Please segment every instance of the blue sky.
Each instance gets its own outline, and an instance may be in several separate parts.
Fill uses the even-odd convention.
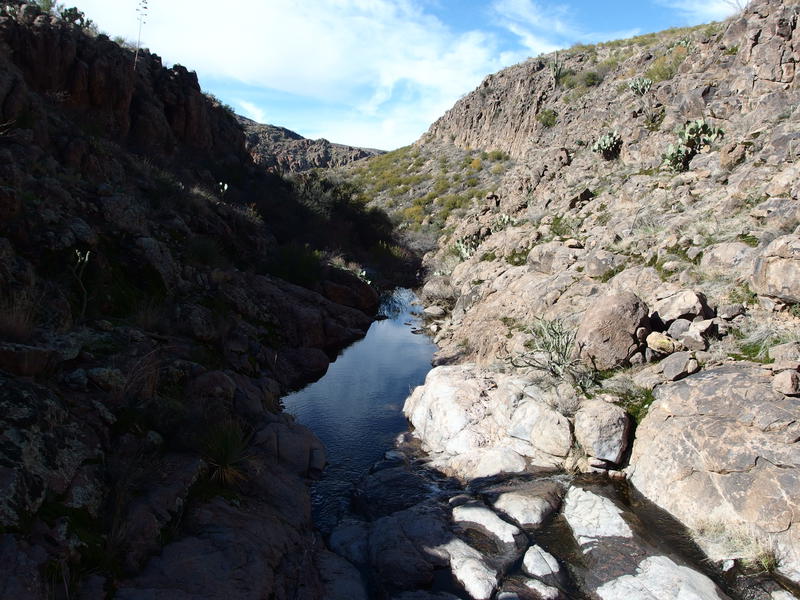
[[[738,0],[231,0],[212,2],[207,0],[149,0],[148,16],[142,30],[142,45],[161,55],[167,64],[180,63],[197,72],[203,88],[233,107],[235,111],[258,121],[287,127],[306,137],[389,150],[413,142],[461,96],[475,88],[486,75],[535,55],[582,42],[595,42],[721,19],[735,11]],[[137,0],[73,0],[108,35],[137,39]]]

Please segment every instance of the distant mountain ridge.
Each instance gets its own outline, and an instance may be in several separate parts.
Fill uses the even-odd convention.
[[[355,147],[331,142],[323,138],[315,140],[308,139],[291,130],[277,126],[258,123],[250,119],[237,115],[237,119],[246,133],[246,146],[256,164],[270,170],[280,172],[299,172],[319,168],[339,167],[363,159],[383,154],[382,150]]]

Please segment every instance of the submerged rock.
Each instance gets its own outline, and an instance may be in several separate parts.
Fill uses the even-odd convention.
[[[707,576],[664,555],[642,538],[630,521],[635,521],[635,517],[608,498],[587,489],[571,487],[564,500],[564,516],[572,531],[583,557],[582,563],[573,565],[579,574],[586,592],[602,600],[628,600],[635,598],[654,600],[673,600],[677,598],[691,598],[697,600],[730,600]]]

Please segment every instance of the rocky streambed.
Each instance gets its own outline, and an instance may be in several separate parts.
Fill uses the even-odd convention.
[[[583,402],[577,414],[567,411],[566,389],[540,390],[534,382],[510,375],[490,374],[472,365],[440,367],[428,372],[433,347],[423,336],[412,334],[417,316],[412,296],[403,293],[393,315],[341,356],[324,379],[286,400],[287,410],[316,431],[327,447],[331,466],[314,490],[315,520],[327,543],[318,560],[328,599],[392,598],[405,600],[446,599],[672,599],[677,598],[782,600],[795,597],[788,582],[776,580],[768,570],[738,561],[710,561],[680,522],[641,495],[625,480],[630,470],[620,470],[630,453],[631,423],[601,399]],[[412,432],[403,432],[407,425],[403,413],[412,422]],[[710,514],[716,507],[709,505],[696,510]],[[426,375],[425,384],[406,395]]]

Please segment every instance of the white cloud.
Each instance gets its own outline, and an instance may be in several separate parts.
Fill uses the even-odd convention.
[[[523,45],[533,54],[551,52],[565,45],[567,40],[572,41],[580,37],[580,33],[568,22],[568,11],[566,7],[555,5],[546,9],[534,0],[496,0],[490,5],[497,24],[506,29],[518,37]]]
[[[268,0],[229,0],[222,4],[191,0],[150,1],[150,13],[143,31],[143,44],[163,56],[166,62],[178,62],[198,71],[201,80],[234,81],[328,103],[350,106],[356,111],[384,122],[375,132],[372,145],[389,146],[378,137],[380,130],[404,130],[406,142],[423,133],[427,126],[466,91],[475,87],[484,76],[524,57],[500,52],[495,36],[479,31],[457,33],[431,14],[426,14],[418,0]],[[135,39],[137,34],[136,0],[77,0],[82,8],[104,31]],[[402,90],[410,90],[419,105],[410,111],[398,105]],[[255,105],[238,104],[256,118]],[[395,125],[400,115],[409,121]]]
[[[746,0],[707,0],[700,2],[696,0],[658,0],[660,4],[664,5],[677,11],[691,24],[697,24],[705,22],[722,20],[734,14],[744,8],[746,4]]]
[[[246,117],[263,124],[268,122],[267,113],[254,103],[244,100],[239,99],[235,102],[241,109],[241,114]]]
[[[276,112],[267,102],[224,90],[243,87],[272,90],[305,106],[316,100],[320,107],[303,122],[280,123],[292,129],[313,133],[338,142],[390,148],[413,141],[463,94],[475,88],[486,75],[532,55],[551,51],[588,37],[573,27],[571,13],[561,5],[544,9],[538,0],[496,0],[486,8],[493,22],[479,22],[472,31],[456,31],[426,10],[439,0],[229,0],[222,4],[205,0],[152,0],[142,36],[143,45],[162,55],[167,63],[178,62],[196,70],[202,82],[214,81],[213,92],[258,121],[268,121]],[[103,30],[132,39],[137,39],[137,0],[74,0]],[[505,34],[489,28],[494,24],[511,33],[512,48]]]

